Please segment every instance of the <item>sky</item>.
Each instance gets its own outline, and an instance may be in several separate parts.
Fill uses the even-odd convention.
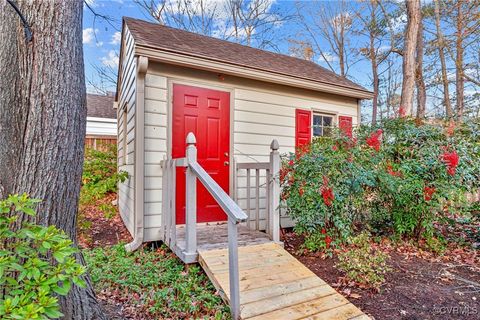
[[[121,22],[122,17],[126,16],[153,21],[151,17],[147,16],[137,4],[130,0],[88,0],[87,2],[92,9],[98,14],[107,16],[112,19],[109,21],[95,16],[89,8],[84,5],[83,34],[83,41],[86,79],[88,92],[95,92],[99,86],[100,82],[97,71],[98,67],[117,70],[118,66],[118,56],[120,40]],[[276,27],[275,34],[276,39],[275,48],[269,48],[269,50],[278,51],[282,53],[288,53],[288,38],[294,38],[298,27],[291,23],[287,24],[280,24]],[[351,72],[351,77],[359,83],[368,87],[370,81],[364,69],[369,67],[367,62],[361,62],[354,66],[355,70]],[[286,1],[276,0],[272,6],[272,10],[288,13],[294,11],[295,7],[295,1]],[[110,84],[105,87],[108,91],[114,91],[115,87]],[[318,60],[317,63],[326,66],[325,61]]]

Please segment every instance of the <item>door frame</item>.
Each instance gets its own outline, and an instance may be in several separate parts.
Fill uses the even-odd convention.
[[[230,140],[229,151],[229,196],[233,198],[235,185],[233,180],[235,175],[234,174],[233,162],[234,158],[233,151],[234,153],[234,126],[234,95],[235,91],[233,87],[218,86],[204,83],[199,80],[195,81],[169,77],[167,77],[167,156],[172,157],[173,114],[173,86],[176,84],[208,89],[226,92],[230,94],[229,113],[230,122],[229,125],[229,136]]]

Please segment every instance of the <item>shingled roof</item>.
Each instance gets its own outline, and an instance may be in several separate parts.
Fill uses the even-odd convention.
[[[137,46],[153,48],[168,52],[216,61],[251,69],[270,72],[280,75],[284,75],[325,84],[339,86],[346,88],[371,93],[367,89],[324,68],[313,62],[285,55],[258,49],[219,39],[161,25],[127,17],[123,17],[124,21],[133,37]]]
[[[94,117],[102,118],[117,119],[116,111],[113,107],[115,96],[113,95],[107,95],[87,94],[87,117]]]

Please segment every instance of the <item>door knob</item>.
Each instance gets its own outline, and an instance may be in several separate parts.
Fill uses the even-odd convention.
[[[229,165],[229,161],[224,161],[224,166],[228,166]]]
[[[229,155],[228,152],[225,152],[224,155],[226,157],[230,156]]]

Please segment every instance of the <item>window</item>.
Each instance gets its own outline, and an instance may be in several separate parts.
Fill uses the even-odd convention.
[[[313,137],[320,136],[327,136],[331,134],[331,130],[334,124],[333,121],[333,116],[329,115],[314,113],[312,119],[313,124],[312,125],[312,133]]]

